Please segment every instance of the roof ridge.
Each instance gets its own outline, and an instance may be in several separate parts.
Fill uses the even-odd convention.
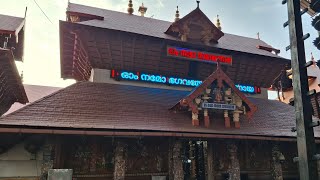
[[[130,14],[124,12],[108,9],[103,8],[99,7],[97,7],[86,5],[74,3],[68,3],[70,4],[78,6],[84,6],[89,8],[93,8],[104,11],[108,11],[121,14],[128,15]],[[157,19],[145,16],[135,15],[137,14],[131,14],[130,16],[142,18],[155,20],[156,21],[161,21],[169,23],[173,23],[173,22],[165,20]],[[72,12],[79,12],[77,11],[73,11],[69,10],[70,8],[68,7],[67,11]],[[91,14],[94,15],[98,15],[96,14]],[[91,19],[94,20],[96,19]],[[92,20],[87,20],[90,21]],[[99,16],[101,16],[100,14]]]
[[[23,86],[31,86],[44,87],[55,88],[64,89],[64,87],[52,86],[39,85],[33,84],[23,84]],[[68,85],[67,87],[69,87]],[[71,83],[71,85],[72,85],[72,84]]]
[[[21,108],[16,110],[11,113],[5,115],[1,117],[0,116],[0,121],[7,117],[8,117],[17,113],[23,110],[28,107],[32,106],[42,101],[51,97],[68,89],[76,85],[84,83],[85,82],[78,82],[76,83],[75,83],[71,85],[64,88],[58,90],[52,93],[37,100],[26,105]]]
[[[0,16],[5,16],[9,17],[14,18],[24,19],[24,17],[15,16],[11,15],[4,14],[0,14]]]
[[[263,42],[268,45],[272,47],[274,47],[270,45],[264,41],[263,40],[248,36],[241,35],[228,33],[225,33],[225,34],[234,36],[243,37],[241,38],[246,38],[254,40]]]
[[[108,29],[131,33],[144,35],[158,38],[167,39],[173,38],[174,37],[167,38],[169,37],[163,35],[166,31],[174,22],[155,18],[147,17],[143,17],[135,14],[131,15],[127,14],[127,13],[114,10],[107,9],[85,5],[73,3],[69,3],[70,7],[68,7],[68,11],[75,12],[85,13],[89,13],[100,16],[107,17],[110,15],[111,19],[115,16],[121,16],[122,19],[126,19],[126,17],[130,17],[135,21],[139,21],[148,20],[153,23],[157,26],[159,26],[162,31],[161,34],[159,30],[155,31],[152,29],[147,33],[142,31],[133,30],[129,30],[125,28],[121,28],[117,26],[114,26],[114,22],[107,26],[100,21],[94,20],[84,21],[76,23],[77,24],[105,29]],[[241,48],[236,49],[233,47],[230,49],[230,46],[225,46],[225,44],[219,47],[220,41],[217,45],[213,45],[209,47],[215,47],[223,49],[232,50],[240,52],[244,52],[258,55],[262,56],[273,57],[283,59],[287,59],[279,55],[276,55],[270,52],[264,51],[256,48],[256,46],[261,45],[263,46],[274,47],[264,41],[263,40],[236,34],[232,34],[224,31],[225,36],[222,36],[220,40],[227,36],[232,37],[244,40],[251,42],[249,48]],[[108,22],[108,18],[105,18],[103,22]],[[204,12],[201,9],[200,11],[208,18]],[[188,14],[181,18],[182,19],[188,15]],[[209,18],[208,20],[214,24]],[[189,13],[189,14],[196,10],[196,9]],[[116,15],[112,15],[113,12]]]

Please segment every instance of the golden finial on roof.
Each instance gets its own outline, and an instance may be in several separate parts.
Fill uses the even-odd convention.
[[[142,17],[143,15],[144,17],[145,12],[146,14],[147,8],[148,7],[144,7],[144,3],[141,3],[143,4],[139,7],[138,12],[140,12]]]
[[[127,10],[130,15],[132,15],[134,11],[133,7],[132,0],[129,0],[128,9]]]
[[[179,19],[180,14],[179,16],[179,10],[177,5],[177,8],[175,16],[175,22],[179,20],[180,18]]]
[[[217,15],[216,25],[219,30],[223,29],[221,27],[220,18],[219,20],[219,15]]]

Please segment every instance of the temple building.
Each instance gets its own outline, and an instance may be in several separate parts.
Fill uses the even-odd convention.
[[[55,92],[0,118],[0,145],[0,179],[52,179],[58,176],[63,176],[67,179],[84,180],[189,180],[193,179],[202,180],[246,180],[253,179],[298,180],[298,165],[292,159],[297,156],[296,133],[291,131],[295,124],[294,107],[278,101],[268,99],[267,91],[281,72],[290,65],[290,61],[278,55],[280,51],[257,38],[250,38],[223,32],[223,23],[218,20],[215,24],[204,14],[199,3],[195,5],[195,9],[186,15],[181,15],[178,7],[172,13],[172,22],[164,21],[147,17],[147,4],[142,4],[135,16],[132,1],[129,0],[127,13],[119,12],[76,4],[68,3],[65,21],[60,21],[60,45],[61,77],[67,79],[76,79],[77,83]],[[315,128],[316,143],[320,143],[320,128]]]
[[[15,60],[22,61],[23,57],[24,30],[25,18],[22,18],[4,15],[0,15],[0,116],[7,112],[14,102],[25,104],[29,102],[22,84],[20,76],[15,63]]]
[[[316,62],[311,52],[311,60],[309,61],[310,65],[310,66],[307,67],[307,72],[309,89],[312,94],[310,94],[310,99],[312,106],[312,111],[311,113],[316,117],[320,118],[320,110],[319,106],[320,102],[320,72],[319,65],[320,65],[317,61]],[[277,77],[273,83],[271,89],[277,91],[278,95],[277,99],[282,102],[292,105],[294,105],[294,97],[292,79],[292,69],[287,69],[289,70],[283,71],[277,76]]]

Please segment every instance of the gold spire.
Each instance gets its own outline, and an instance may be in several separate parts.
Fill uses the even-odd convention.
[[[132,0],[129,0],[128,9],[127,10],[130,15],[132,15],[134,11],[133,7]]]
[[[180,19],[179,17],[180,15],[179,14],[178,5],[177,8],[175,16],[175,22],[179,20]]]
[[[217,18],[216,25],[219,30],[223,29],[221,27],[220,18],[219,20],[219,15],[217,15]]]
[[[147,8],[148,7],[144,7],[144,3],[141,3],[143,4],[139,7],[138,12],[140,12],[142,17],[143,15],[144,17],[145,12],[146,14]]]

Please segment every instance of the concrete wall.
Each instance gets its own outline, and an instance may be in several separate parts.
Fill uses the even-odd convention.
[[[24,149],[24,143],[20,143],[22,144],[18,144],[5,153],[0,155],[0,180],[5,179],[7,180],[15,178],[22,178],[33,179],[37,178],[40,174],[40,172],[42,161],[42,151],[38,152],[35,156],[31,154]]]
[[[166,89],[179,90],[190,91],[194,88],[190,87],[172,86],[171,86],[160,84],[147,83],[143,82],[139,82],[135,81],[136,82],[128,81],[124,81],[126,80],[121,81],[117,81],[111,78],[110,79],[110,75],[111,71],[106,69],[92,69],[91,74],[90,80],[89,81],[93,82],[102,83],[119,84],[123,84],[128,85],[145,87],[156,88]],[[252,97],[259,98],[268,99],[268,90],[264,88],[261,88],[261,94],[246,94],[247,96]]]

